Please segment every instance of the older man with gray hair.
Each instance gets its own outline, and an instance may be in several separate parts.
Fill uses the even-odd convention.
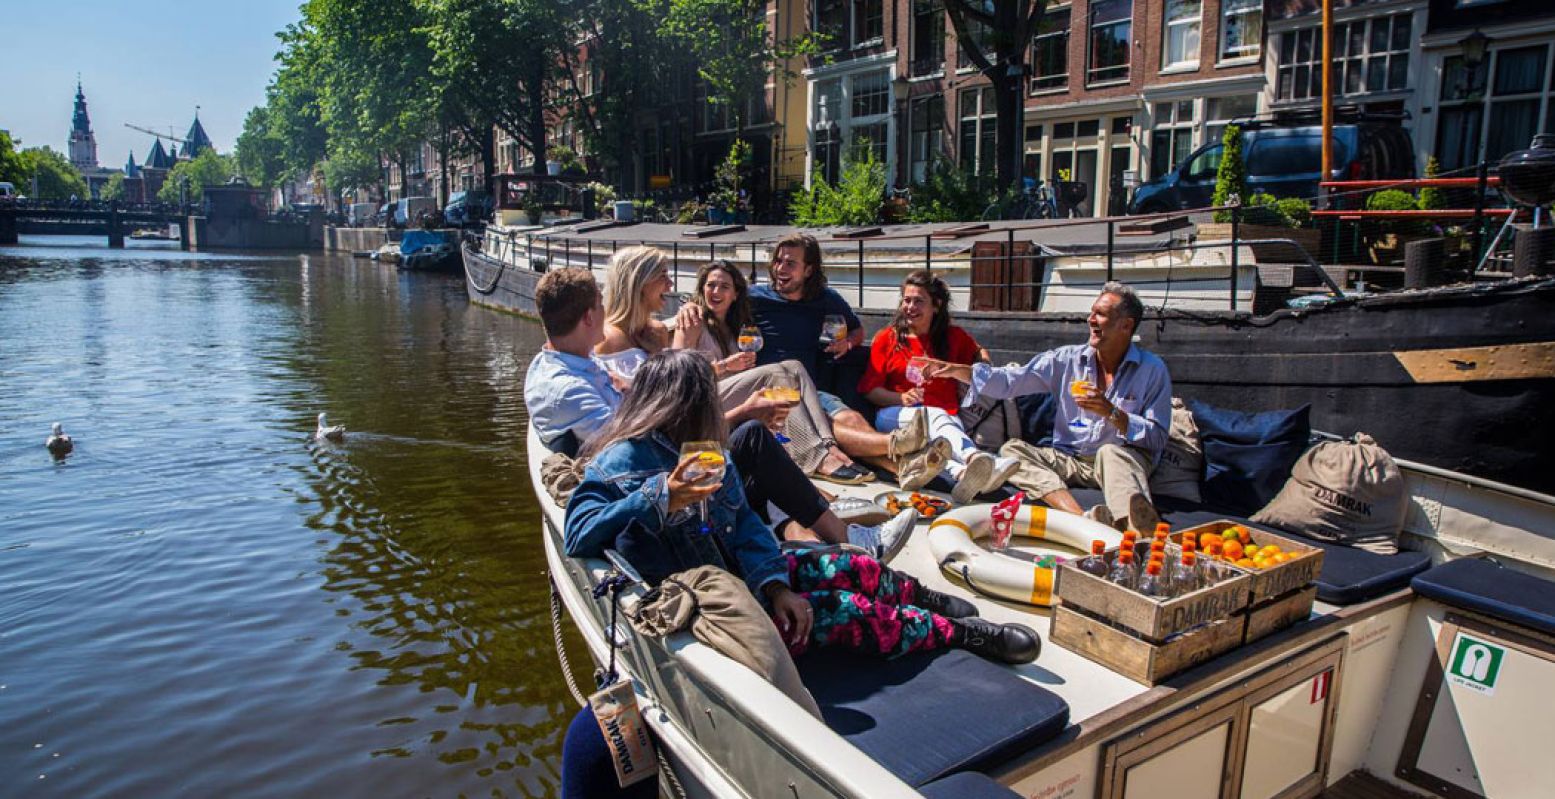
[[[1167,442],[1171,418],[1171,381],[1163,360],[1132,343],[1143,316],[1143,304],[1130,286],[1108,281],[1090,309],[1088,342],[1059,348],[1039,354],[1023,366],[994,368],[983,362],[969,366],[933,364],[927,375],[951,377],[971,385],[965,402],[972,403],[980,396],[1007,398],[1043,392],[1053,393],[1056,403],[1052,447],[1037,447],[1016,439],[1005,444],[1000,453],[1020,460],[1021,468],[1009,481],[1042,499],[1048,506],[1089,516],[1104,522],[1147,532],[1160,520],[1150,500],[1148,478]],[[1085,512],[1068,489],[1072,487],[1100,487],[1106,502]]]

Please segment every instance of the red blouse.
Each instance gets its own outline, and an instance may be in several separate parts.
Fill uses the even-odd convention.
[[[866,394],[873,389],[882,387],[901,394],[915,386],[906,379],[906,369],[909,359],[925,355],[924,347],[916,336],[908,336],[903,347],[899,347],[895,329],[888,327],[881,330],[873,340],[869,367],[858,386],[859,391]],[[960,327],[953,325],[948,330],[948,353],[941,354],[940,359],[959,364],[970,364],[977,361],[981,349],[974,339]],[[959,406],[958,383],[948,378],[936,378],[925,385],[924,405],[941,408],[952,414],[956,413]]]

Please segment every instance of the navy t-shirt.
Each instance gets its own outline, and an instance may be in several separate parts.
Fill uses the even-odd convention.
[[[791,359],[800,362],[815,380],[817,360],[823,353],[821,335],[825,316],[833,314],[842,315],[846,320],[850,332],[861,327],[861,323],[845,300],[834,290],[828,287],[812,299],[792,301],[783,298],[767,283],[751,288],[750,299],[756,322],[762,333],[764,344],[757,357],[758,364],[776,363]]]

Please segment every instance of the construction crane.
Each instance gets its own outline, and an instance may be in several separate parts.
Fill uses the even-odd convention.
[[[187,149],[188,145],[188,139],[173,134],[174,127],[170,125],[168,134],[164,134],[154,130],[124,122],[125,127],[150,135],[159,139],[165,139],[174,143],[180,145],[180,149]]]

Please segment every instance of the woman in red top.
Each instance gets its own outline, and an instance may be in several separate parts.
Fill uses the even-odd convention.
[[[874,424],[882,432],[892,432],[915,414],[926,414],[930,436],[943,439],[950,444],[952,457],[945,470],[956,484],[952,497],[961,504],[1002,485],[1018,467],[1017,460],[980,451],[961,426],[957,413],[960,403],[957,382],[944,378],[923,381],[921,359],[927,358],[961,364],[988,360],[987,354],[966,331],[950,322],[950,290],[941,278],[926,270],[918,270],[904,280],[898,312],[891,325],[878,333],[873,341],[869,368],[859,385],[859,391],[880,408]]]

